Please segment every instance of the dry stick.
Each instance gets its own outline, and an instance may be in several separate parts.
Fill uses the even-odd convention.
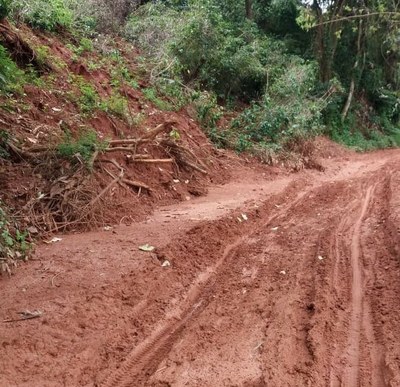
[[[130,161],[134,162],[149,163],[173,163],[174,161],[175,160],[171,158],[167,159],[138,159],[134,158],[134,159]]]
[[[100,200],[101,197],[109,191],[112,187],[114,185],[123,178],[124,174],[123,168],[117,177],[102,190],[86,207],[91,207]]]
[[[173,121],[168,121],[159,125],[155,128],[149,131],[142,136],[143,137],[133,139],[113,140],[109,141],[109,145],[112,149],[116,149],[116,146],[123,145],[135,145],[150,141],[156,137],[159,133],[165,132],[171,129],[171,127],[177,122]],[[126,149],[122,149],[120,150],[124,150]]]
[[[113,140],[109,141],[109,145],[113,147],[115,146],[122,145],[135,145],[146,142],[151,141],[149,140],[144,140],[139,138],[133,139],[129,138],[131,139],[117,140]]]
[[[89,161],[88,165],[90,169],[92,169],[94,165],[94,163],[97,158],[99,154],[99,152],[97,149],[93,154]]]
[[[175,126],[176,122],[174,121],[168,121],[164,123],[159,125],[154,129],[148,132],[141,137],[140,140],[146,140],[153,139],[159,134],[163,132],[169,131],[174,124]]]
[[[122,182],[130,186],[132,186],[141,189],[141,188],[145,189],[149,191],[152,191],[152,189],[148,186],[145,184],[141,182],[127,179],[122,179]]]
[[[27,149],[23,149],[23,151],[33,153],[45,153],[55,150],[51,147],[47,146],[32,146],[34,147],[30,147]]]
[[[195,155],[192,151],[185,147],[177,144],[176,143],[169,140],[163,140],[162,144],[176,151],[172,153],[175,153],[178,159],[181,163],[190,167],[203,174],[208,175],[208,172],[206,171],[206,167],[202,161],[197,157]],[[193,163],[189,161],[184,159],[181,154],[186,152],[189,155],[203,167],[203,168],[199,167]]]
[[[110,116],[107,116],[109,121],[110,121],[115,133],[116,136],[117,134],[117,136],[122,134],[122,132],[118,127]]]
[[[136,151],[135,147],[127,147],[119,146],[121,147],[116,147],[104,149],[106,150],[104,151],[108,153],[113,152],[120,152],[118,151],[127,152],[135,153]]]
[[[179,161],[183,164],[205,175],[208,175],[208,172],[205,170],[190,162],[184,159],[180,159]]]
[[[30,159],[38,157],[36,155],[25,150],[19,148],[11,143],[6,144],[8,145],[13,152],[23,159]]]
[[[142,188],[147,190],[151,192],[152,191],[154,191],[149,186],[142,182],[138,181],[121,178],[121,181],[126,184],[137,188]],[[122,167],[113,159],[109,160],[97,160],[100,162],[107,162],[112,164],[117,168],[123,171]]]
[[[201,159],[196,156],[191,150],[183,146],[177,145],[177,148],[182,150],[186,152],[191,156],[205,169],[207,168],[205,164],[203,163]]]
[[[42,312],[38,311],[28,314],[22,313],[22,317],[17,319],[11,319],[3,320],[3,323],[18,322],[33,319],[38,318],[42,316]]]
[[[116,179],[117,177],[113,174],[106,168],[104,168],[105,171],[111,178]],[[122,181],[119,181],[118,183],[122,188],[126,189],[126,188],[122,183]]]
[[[115,159],[107,160],[109,159],[101,159],[97,161],[101,162],[105,162],[113,164],[116,168],[120,170],[120,171],[124,169],[117,163]]]

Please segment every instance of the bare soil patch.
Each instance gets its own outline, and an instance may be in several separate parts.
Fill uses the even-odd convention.
[[[161,208],[141,223],[117,226],[108,231],[62,236],[62,240],[53,244],[39,246],[34,261],[22,266],[12,279],[2,278],[1,320],[17,317],[16,312],[39,310],[44,314],[36,319],[1,324],[2,368],[0,384],[9,386],[268,386],[398,386],[400,378],[398,337],[400,333],[400,262],[398,256],[398,192],[400,157],[397,150],[362,155],[350,155],[348,160],[325,160],[325,172],[309,171],[284,176],[236,165],[236,174],[229,184],[211,187],[208,196]],[[152,252],[143,252],[138,248],[146,243],[157,248]]]

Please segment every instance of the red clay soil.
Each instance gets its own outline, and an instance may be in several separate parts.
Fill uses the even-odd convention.
[[[400,205],[400,151],[385,151],[360,156],[349,153],[346,159],[324,160],[325,172],[305,171],[297,174],[274,177],[259,170],[236,166],[236,175],[228,185],[211,187],[208,196],[161,208],[141,223],[86,234],[60,235],[62,241],[38,246],[34,259],[18,268],[14,276],[0,279],[0,386],[34,387],[77,386],[119,387],[126,386],[346,386],[400,387],[400,260],[399,255]],[[2,322],[19,318],[18,311],[42,311],[41,317],[29,320]],[[138,247],[146,244],[156,246],[153,252],[140,251]]]
[[[226,167],[229,154],[215,150],[187,107],[177,111],[160,110],[157,106],[145,97],[144,92],[149,85],[143,72],[137,69],[138,52],[130,44],[119,39],[112,41],[105,39],[93,44],[102,44],[102,50],[97,46],[95,51],[74,55],[69,44],[74,43],[73,38],[50,35],[39,32],[22,25],[17,32],[35,48],[47,48],[46,60],[54,65],[51,72],[42,74],[41,82],[47,85],[25,85],[23,94],[16,97],[0,96],[0,104],[5,107],[0,110],[0,123],[13,145],[28,152],[35,148],[46,147],[52,153],[56,145],[65,142],[66,134],[70,133],[76,137],[87,129],[95,130],[100,140],[138,138],[159,125],[168,122],[174,122],[173,128],[178,135],[177,143],[190,151],[196,161],[192,163],[208,172],[207,175],[180,163],[160,141],[161,135],[151,142],[142,145],[135,150],[150,159],[172,159],[171,163],[149,163],[131,162],[128,156],[132,154],[125,151],[102,154],[98,158],[104,160],[115,159],[124,170],[126,179],[140,182],[151,188],[151,192],[118,183],[101,198],[101,207],[93,210],[100,213],[96,222],[73,223],[80,217],[73,215],[73,222],[65,218],[66,229],[71,230],[70,223],[77,229],[90,229],[94,225],[122,222],[128,223],[142,219],[157,205],[174,203],[196,196],[205,194],[209,183],[219,184],[229,180],[229,172]],[[33,221],[37,219],[49,218],[45,211],[35,211],[34,217],[28,204],[41,194],[52,198],[52,192],[57,192],[59,180],[76,181],[70,159],[53,161],[47,157],[29,159],[23,155],[11,153],[9,160],[0,159],[0,200],[10,208],[18,210],[18,215],[24,226],[37,228],[41,234],[64,227],[51,221]],[[127,107],[124,117],[96,108],[83,115],[79,105],[80,92],[79,85],[84,81],[97,92],[98,99],[105,102],[117,94]],[[76,206],[79,214],[113,179],[105,172],[104,163],[95,163],[93,174],[88,184],[90,193],[83,202]],[[138,83],[136,87],[120,80],[121,86],[115,86],[115,81],[112,77],[113,71],[121,62]],[[119,63],[103,51],[118,50],[122,54]],[[107,163],[107,170],[118,175],[119,170]],[[96,69],[92,71],[90,65],[96,64]],[[169,140],[168,133],[163,133]]]

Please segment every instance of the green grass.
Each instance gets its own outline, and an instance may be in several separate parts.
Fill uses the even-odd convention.
[[[97,134],[94,130],[88,129],[83,131],[79,134],[78,138],[73,138],[71,133],[67,133],[64,138],[63,142],[58,145],[57,150],[58,155],[63,158],[68,159],[76,163],[83,162],[90,169],[94,166],[90,165],[93,154],[96,152],[100,152],[107,148],[108,144],[107,141],[101,141],[97,136]]]
[[[394,130],[388,133],[384,133],[376,130],[372,130],[365,133],[360,130],[350,130],[345,128],[341,130],[336,129],[331,132],[330,136],[334,141],[360,152],[369,151],[379,149],[391,148],[400,146],[400,129]]]

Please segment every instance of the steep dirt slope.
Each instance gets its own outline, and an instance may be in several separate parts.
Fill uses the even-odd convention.
[[[18,30],[6,22],[1,25],[14,36],[29,45],[42,65],[28,62],[17,62],[23,68],[33,68],[32,83],[23,85],[23,93],[13,96],[0,96],[0,199],[12,208],[24,226],[36,228],[40,234],[69,229],[88,229],[123,220],[128,223],[143,218],[157,204],[168,204],[206,193],[208,184],[225,182],[230,177],[224,162],[229,155],[213,147],[195,120],[196,113],[158,95],[156,90],[149,82],[149,74],[138,63],[139,54],[133,46],[118,38],[99,37],[86,50],[78,38],[41,33],[22,25]],[[92,160],[85,160],[82,149],[75,149],[66,157],[58,151],[60,143],[68,146],[89,134],[94,132],[97,137],[99,152],[93,152],[94,140],[86,140],[86,149],[93,153]],[[144,138],[161,124],[165,128],[149,139]],[[116,179],[122,171],[124,178]]]
[[[326,172],[305,171],[295,175],[271,178],[257,171],[238,167],[235,180],[224,186],[211,188],[210,196],[163,208],[142,223],[89,234],[63,236],[59,243],[39,246],[34,261],[20,268],[14,278],[1,280],[1,319],[14,319],[17,311],[40,309],[43,317],[31,320],[2,323],[0,336],[2,348],[0,386],[284,386],[398,386],[400,382],[400,306],[399,213],[400,154],[397,150],[359,156],[347,154],[346,159],[326,160]],[[156,252],[139,252],[138,247],[146,243],[157,247]]]

